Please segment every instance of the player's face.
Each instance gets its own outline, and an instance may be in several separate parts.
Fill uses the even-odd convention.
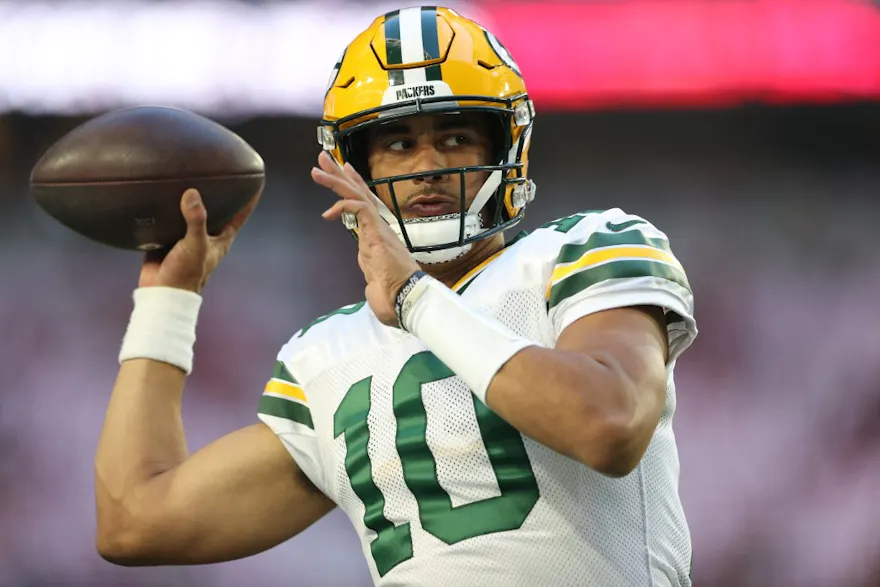
[[[375,127],[371,131],[368,143],[368,161],[372,177],[377,179],[391,176],[423,172],[438,169],[490,164],[491,148],[486,121],[479,115],[472,112],[457,115],[441,114],[414,116]],[[403,218],[435,216],[461,212],[461,176],[457,172],[449,175],[435,175],[394,182],[394,192]],[[466,206],[470,206],[490,172],[470,172],[465,175]],[[390,185],[380,184],[375,187],[378,196],[390,210],[394,210]]]

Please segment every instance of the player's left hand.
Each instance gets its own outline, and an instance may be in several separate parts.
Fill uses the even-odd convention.
[[[334,191],[341,199],[321,215],[328,220],[339,220],[344,212],[356,214],[358,224],[358,262],[366,281],[365,295],[368,303],[379,320],[389,326],[399,326],[395,310],[396,294],[419,267],[408,250],[380,214],[371,191],[362,178],[350,164],[340,167],[328,153],[322,151],[318,158],[318,167],[312,168],[311,176],[316,183]]]

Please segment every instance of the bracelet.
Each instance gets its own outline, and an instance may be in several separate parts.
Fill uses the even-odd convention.
[[[395,299],[395,312],[397,316],[399,328],[404,329],[404,316],[414,302],[417,292],[414,291],[417,285],[427,274],[420,270],[416,270],[399,290]]]
[[[176,366],[188,374],[192,372],[193,354],[196,325],[202,298],[199,294],[186,290],[168,287],[143,287],[135,290],[133,294],[134,306],[119,354],[119,362],[139,358],[145,358],[167,363]]]
[[[536,343],[518,335],[494,318],[473,309],[458,295],[437,280],[429,276],[425,276],[418,280],[417,287],[410,292],[410,297],[416,296],[412,301],[408,298],[404,301],[403,328],[412,333],[439,359],[464,381],[478,399],[485,403],[487,390],[495,375],[513,355],[523,349]]]

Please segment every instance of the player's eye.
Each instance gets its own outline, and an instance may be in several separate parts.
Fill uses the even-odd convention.
[[[386,144],[386,149],[393,151],[403,151],[408,149],[412,147],[412,141],[405,139],[400,139],[396,140],[390,141]]]
[[[470,143],[470,137],[465,134],[460,133],[446,136],[443,141],[444,146],[451,147],[464,145]]]

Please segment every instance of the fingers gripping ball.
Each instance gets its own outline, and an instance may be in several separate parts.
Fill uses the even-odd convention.
[[[189,188],[198,189],[207,210],[207,230],[215,235],[250,201],[263,190],[266,169],[260,155],[238,135],[213,121],[188,111],[163,107],[138,107],[111,112],[86,122],[63,137],[48,150],[32,169],[31,193],[39,206],[58,221],[80,234],[103,244],[129,250],[150,250],[170,247],[186,234],[186,222],[180,211],[181,195]]]

